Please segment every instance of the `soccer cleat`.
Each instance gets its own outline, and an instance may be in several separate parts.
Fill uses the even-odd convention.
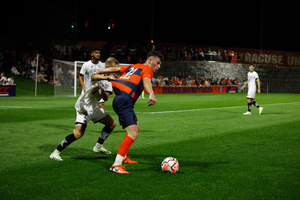
[[[259,115],[262,113],[263,109],[263,107],[259,107]]]
[[[127,155],[126,158],[124,158],[122,162],[125,163],[137,164],[137,162],[132,160],[131,161]]]
[[[251,112],[247,111],[246,113],[243,113],[243,115],[251,115]]]
[[[105,147],[97,148],[96,145],[93,149],[94,152],[96,153],[100,153],[100,152],[104,154],[110,154],[112,153],[104,148]]]
[[[124,174],[129,174],[129,172],[127,172],[124,166],[120,165],[116,166],[117,165],[113,165],[110,167],[110,171],[113,172]]]
[[[50,156],[50,158],[58,161],[63,161],[63,160],[58,153],[53,152]]]

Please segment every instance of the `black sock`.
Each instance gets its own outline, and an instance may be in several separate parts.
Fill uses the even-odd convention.
[[[113,130],[114,129],[110,129],[109,126],[105,126],[102,130],[99,138],[97,142],[101,144],[103,144],[106,139]]]
[[[248,103],[248,111],[251,112],[251,103]]]
[[[258,108],[260,107],[258,103],[254,101],[252,101],[252,104]]]
[[[62,142],[58,145],[57,150],[61,152],[63,150],[73,142],[76,140],[76,139],[73,133],[71,134],[66,137],[65,138]]]

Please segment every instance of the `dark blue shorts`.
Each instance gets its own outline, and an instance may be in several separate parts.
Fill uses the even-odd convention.
[[[136,125],[137,123],[137,118],[133,110],[134,106],[133,105],[133,101],[131,97],[126,95],[116,95],[113,101],[113,108],[119,117],[120,126],[121,124],[123,128],[123,129],[131,125]]]

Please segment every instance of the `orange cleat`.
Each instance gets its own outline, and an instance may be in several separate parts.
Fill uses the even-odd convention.
[[[137,164],[137,162],[132,160],[131,161],[127,155],[126,158],[124,158],[122,162],[125,163]]]
[[[117,165],[113,165],[110,167],[110,171],[113,172],[124,174],[129,174],[129,172],[127,172],[124,166],[120,165],[116,166]]]

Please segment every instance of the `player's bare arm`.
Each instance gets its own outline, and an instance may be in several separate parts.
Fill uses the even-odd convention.
[[[152,89],[151,80],[149,77],[145,77],[143,80],[143,84],[145,89],[149,94],[149,97],[148,106],[151,106],[155,104],[156,103],[156,99],[154,93]]]
[[[120,67],[110,67],[108,68],[107,68],[96,71],[97,74],[101,74],[112,73],[116,73],[120,72]]]
[[[81,75],[79,75],[79,81],[81,85],[84,92],[86,91],[86,88],[84,84],[83,76]]]
[[[243,91],[246,86],[247,84],[248,86],[248,79],[247,82],[243,85],[241,89],[242,89]]]
[[[260,82],[258,78],[257,81],[258,91],[256,92],[261,93],[260,86]]]
[[[101,74],[93,74],[92,76],[92,80],[115,80],[115,77],[113,75],[105,76]]]

